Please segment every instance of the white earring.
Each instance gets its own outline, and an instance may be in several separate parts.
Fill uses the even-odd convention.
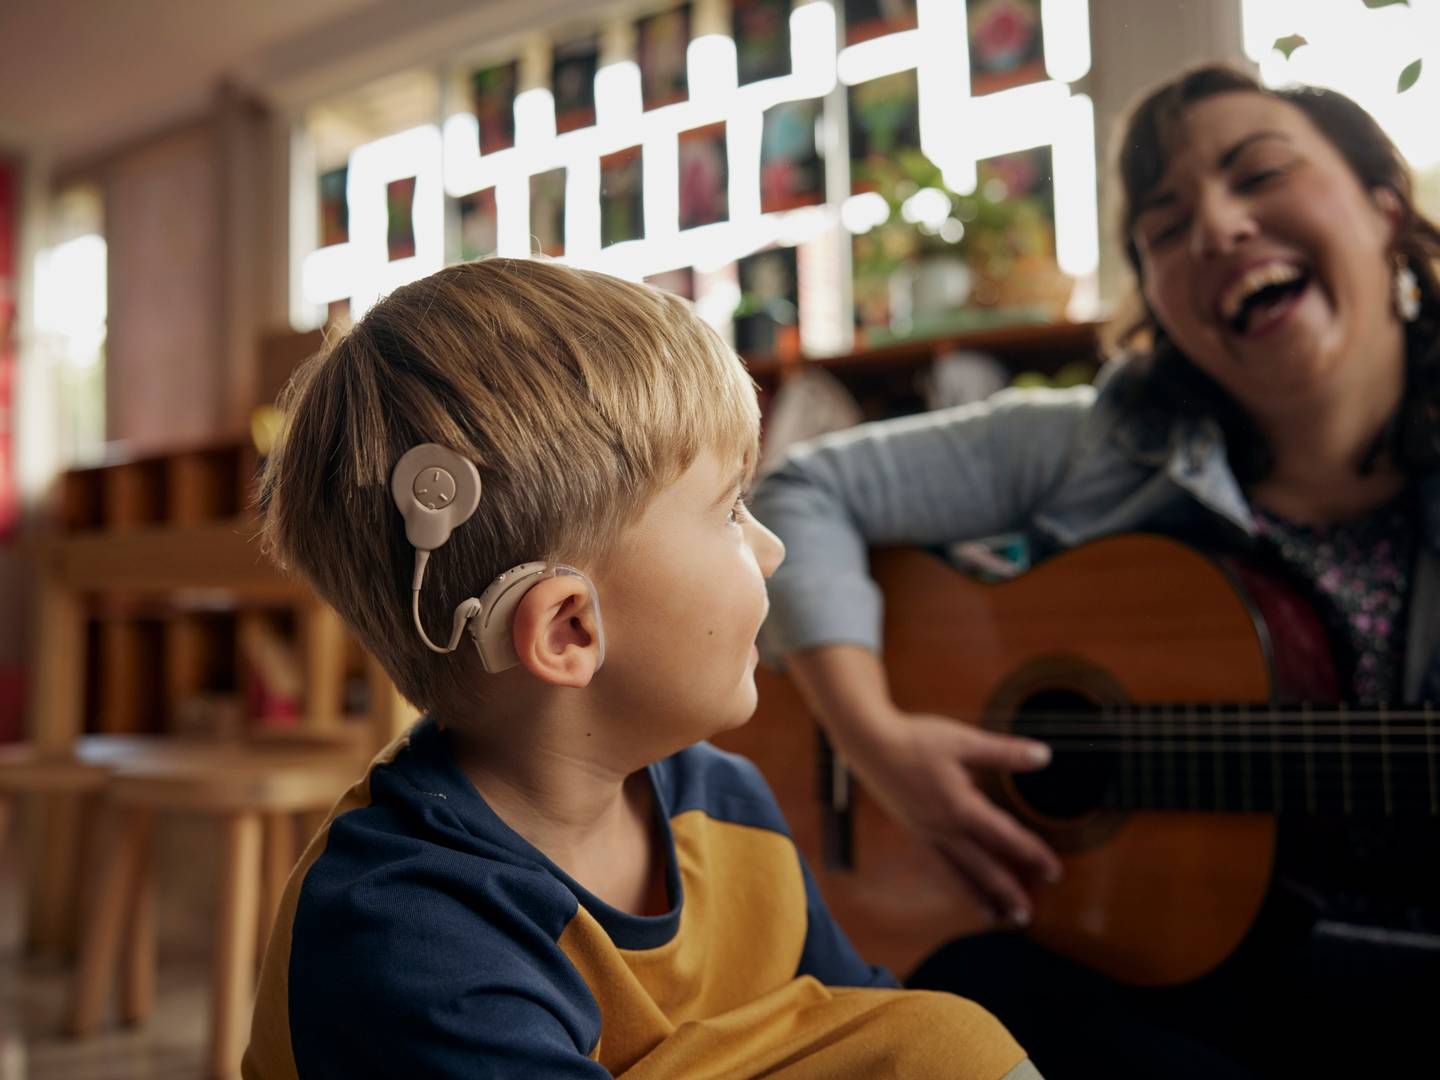
[[[1394,301],[1395,309],[1402,322],[1412,322],[1419,316],[1421,304],[1421,292],[1418,280],[1404,255],[1399,255],[1397,259],[1397,263],[1393,281]]]

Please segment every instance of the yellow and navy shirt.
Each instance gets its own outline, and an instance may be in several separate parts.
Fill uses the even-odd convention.
[[[619,911],[593,895],[497,817],[455,763],[446,733],[428,718],[378,758],[312,841],[285,892],[263,968],[244,1074],[247,1080],[383,1077],[691,1078],[772,1074],[793,1077],[944,1076],[989,1080],[1033,1074],[1006,1030],[980,1007],[951,995],[898,990],[887,971],[863,963],[827,910],[759,771],[748,761],[701,743],[649,768],[668,867],[669,913],[648,918]]]

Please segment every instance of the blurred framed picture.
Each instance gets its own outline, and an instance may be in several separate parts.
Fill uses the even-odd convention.
[[[387,253],[389,261],[413,257],[415,253],[415,239],[413,217],[413,208],[416,178],[410,177],[389,182],[386,187],[387,225]]]
[[[817,139],[822,103],[819,99],[780,103],[766,110],[763,117],[760,165],[761,177],[761,212],[768,213],[823,203],[825,195],[825,175]]]
[[[848,88],[850,153],[852,165],[852,192],[874,190],[881,185],[877,178],[891,173],[898,157],[912,151],[920,153],[920,141],[917,76],[913,69],[853,85]]]
[[[321,174],[319,178],[320,222],[320,246],[324,247],[347,242],[349,238],[348,225],[348,204],[347,197],[348,165]]]
[[[509,62],[475,71],[471,77],[472,105],[479,127],[479,146],[481,154],[489,154],[513,147],[515,138],[514,104],[518,83],[518,61]]]
[[[679,133],[678,146],[679,196],[679,228],[683,230],[728,220],[728,162],[726,142],[726,125],[722,122]]]
[[[599,61],[599,36],[592,35],[556,45],[552,59],[552,92],[554,96],[557,135],[593,125],[596,119],[594,85]]]
[[[1040,146],[977,161],[977,177],[979,189],[990,202],[1021,200],[1031,201],[1043,212],[1043,216],[1054,221],[1054,203],[1051,147]]]
[[[643,189],[643,161],[642,148],[637,145],[600,158],[601,174],[601,246],[606,247],[616,243],[644,238]]]
[[[664,290],[691,301],[695,300],[695,276],[693,268],[687,267],[650,275],[644,279],[645,283]]]
[[[972,88],[972,94],[977,96],[1045,79],[1042,25],[1039,0],[972,0],[967,6],[967,16]]]
[[[856,347],[863,347],[869,333],[888,329],[891,319],[891,302],[888,273],[872,269],[885,263],[881,237],[875,229],[868,233],[854,235],[851,240],[852,248],[852,293],[854,324],[857,332]]]
[[[691,13],[689,3],[639,20],[636,25],[637,39],[637,59],[640,70],[643,108],[647,110],[688,99],[687,54],[690,37]]]
[[[1048,319],[1061,318],[1075,283],[1057,266],[1052,148],[1043,146],[977,161],[977,197],[984,206],[983,217],[993,223],[989,228],[969,228],[966,260],[975,277],[971,300],[974,305],[1026,313],[1028,317]]]
[[[735,348],[739,353],[750,355],[796,356],[799,349],[799,302],[796,252],[794,248],[772,248],[741,258],[736,262],[741,298],[735,314]]]
[[[558,168],[530,176],[530,226],[532,252],[554,256],[564,255],[566,184],[566,169]]]
[[[458,201],[459,221],[459,258],[463,261],[470,261],[494,254],[498,245],[498,222],[494,188],[488,188],[461,197]]]
[[[1002,216],[1006,227],[1001,231],[973,230],[977,262],[998,255],[1016,260],[1033,257],[1054,260],[1056,256],[1053,169],[1051,147],[1041,146],[977,161],[977,193],[984,202],[1000,209],[990,211],[992,216]]]
[[[789,74],[791,69],[790,24],[791,0],[731,0],[732,32],[737,52],[738,84],[742,85]]]
[[[844,0],[845,38],[847,46],[888,34],[914,29],[918,26],[917,0]]]

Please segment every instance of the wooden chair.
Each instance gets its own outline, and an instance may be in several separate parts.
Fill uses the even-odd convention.
[[[219,1078],[236,1076],[248,1033],[257,954],[266,939],[295,857],[294,816],[326,810],[363,772],[365,757],[333,747],[239,745],[197,750],[183,757],[114,770],[104,787],[109,830],[100,857],[92,910],[84,923],[69,1028],[79,1038],[97,1031],[118,969],[120,973],[120,1018],[129,1025],[146,1021],[153,1007],[155,980],[155,883],[148,859],[153,826],[158,814],[198,814],[214,819],[221,838],[207,1075]]]

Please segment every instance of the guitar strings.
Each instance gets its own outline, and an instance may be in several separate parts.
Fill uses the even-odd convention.
[[[1180,710],[1168,712],[1105,713],[1043,712],[1019,714],[1019,725],[1006,730],[1020,735],[1083,735],[1093,737],[1201,737],[1207,732],[1222,732],[1227,735],[1332,737],[1339,728],[1340,737],[1409,737],[1431,739],[1440,737],[1440,727],[1431,713],[1419,714],[1397,711],[1384,714],[1334,713],[1319,714],[1300,711],[1266,711],[1259,714]],[[1403,722],[1418,716],[1425,721],[1421,726]],[[977,721],[980,717],[955,715],[955,719]]]
[[[1148,706],[1122,712],[1099,709],[1092,711],[1028,711],[1015,714],[1023,720],[1039,717],[1069,722],[1088,723],[1158,722],[1169,723],[1199,719],[1229,719],[1241,722],[1293,719],[1297,722],[1317,722],[1388,723],[1395,720],[1419,720],[1440,735],[1440,714],[1430,710],[1339,710],[1327,708],[1323,711],[1296,708],[1274,709],[1259,707],[1252,710],[1230,706],[1221,707],[1199,705],[1170,707]],[[945,714],[960,719],[977,720],[992,713],[957,712]]]
[[[1216,733],[1229,735],[1290,736],[1351,737],[1396,737],[1416,739],[1440,739],[1440,730],[1424,727],[1384,725],[1369,723],[1354,725],[1315,725],[1290,722],[1278,723],[1220,722],[1210,721],[1198,722],[1192,725],[1161,725],[1114,723],[1058,722],[1047,723],[1024,723],[1006,730],[1023,735],[1040,732],[1058,735],[1082,735],[1087,737],[1102,738],[1108,735],[1123,736],[1163,737],[1171,735],[1194,737]]]
[[[1200,752],[1249,752],[1293,754],[1308,753],[1351,755],[1362,754],[1393,756],[1399,754],[1427,755],[1433,752],[1421,747],[1406,747],[1354,746],[1341,743],[1272,746],[1262,742],[1221,742],[1177,739],[1173,740],[1117,741],[1100,745],[1090,740],[1075,740],[1068,742],[1046,739],[1047,745],[1071,752],[1115,753],[1127,751],[1138,752],[1165,752],[1179,749]]]

